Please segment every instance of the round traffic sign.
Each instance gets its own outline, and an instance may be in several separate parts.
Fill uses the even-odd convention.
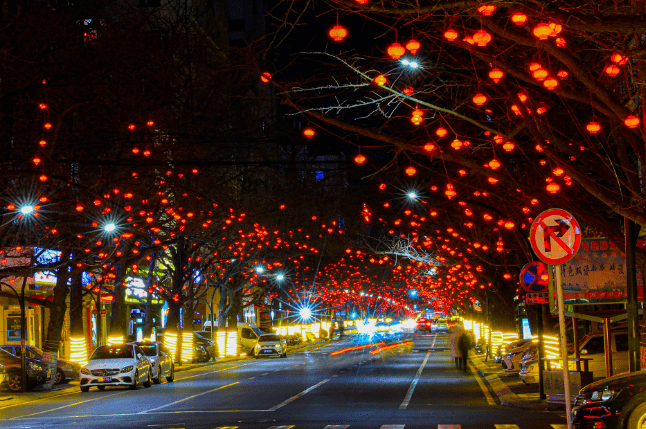
[[[549,277],[546,264],[542,262],[536,261],[528,263],[524,266],[520,273],[520,284],[526,292],[535,293],[546,291],[548,289]]]
[[[533,222],[530,232],[530,241],[533,249],[539,259],[549,265],[559,265],[568,261],[575,255],[579,248],[581,241],[581,231],[578,223],[570,213],[561,209],[550,209],[541,213]]]

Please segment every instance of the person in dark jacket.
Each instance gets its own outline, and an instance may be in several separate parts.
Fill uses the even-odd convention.
[[[467,362],[469,350],[473,347],[473,343],[472,334],[468,331],[464,330],[458,339],[458,348],[462,357],[461,361],[462,369],[466,374],[467,370]]]

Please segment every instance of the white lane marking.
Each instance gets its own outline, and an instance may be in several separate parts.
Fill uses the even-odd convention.
[[[399,408],[400,409],[406,409],[412,397],[414,391],[424,368],[430,356],[430,350],[429,350],[423,362],[418,370],[414,379],[411,384],[405,397]],[[433,347],[435,343],[437,338],[437,334],[436,334],[432,343],[431,348]]]
[[[294,425],[284,425],[282,426],[272,426],[267,429],[290,429],[294,427]]]
[[[415,389],[421,375],[424,367],[429,359],[431,351],[429,351],[425,357],[424,361],[420,366],[413,381],[412,381],[407,393],[403,401],[399,407],[399,409],[406,409],[412,397],[412,395]]]
[[[270,374],[268,373],[264,373],[260,375],[262,375],[262,376]]]
[[[248,380],[251,380],[257,378],[255,376],[253,377],[248,378]]]
[[[66,408],[73,406],[91,402],[108,397],[119,395],[130,391],[125,389],[125,391],[117,392],[113,394],[109,395],[105,395],[84,401],[77,402],[70,404],[47,410],[30,414],[24,415],[19,416],[8,419],[8,420],[12,420],[23,419],[23,418],[42,414]]]
[[[328,425],[323,429],[345,429],[349,427],[349,425]]]
[[[303,396],[312,390],[329,381],[330,381],[330,379],[326,379],[312,386],[300,393],[269,409],[268,411],[275,411],[280,408]]]
[[[382,425],[380,429],[404,429],[405,425]]]
[[[496,424],[494,425],[496,429],[519,429],[518,425],[514,424]]]
[[[486,399],[489,405],[496,405],[495,401],[489,392],[487,388],[484,383],[478,375],[476,375],[475,378],[480,387],[483,392]],[[469,369],[470,368],[471,372],[475,374],[476,373],[475,369],[472,365],[468,364]],[[496,429],[500,429],[502,428],[498,428]]]
[[[222,386],[197,394],[166,404],[159,407],[139,412],[138,414],[145,414],[152,411],[156,411],[188,400],[222,389],[238,384],[240,382],[235,382]]]
[[[552,428],[555,429],[567,429],[567,424],[551,424]]]
[[[457,424],[456,425],[452,424],[439,424],[438,427],[438,429],[461,429],[461,425]]]
[[[188,376],[180,377],[176,378],[176,382],[178,380],[182,380],[190,378],[199,377],[197,376],[212,374],[225,371],[231,369],[242,367],[250,365],[251,364],[242,364],[244,365],[239,365],[220,369],[218,370],[206,372]]]
[[[64,390],[73,389],[73,391],[67,392],[62,393],[58,395],[45,396],[30,401],[15,403],[16,404],[11,404],[0,407],[0,410],[18,406],[22,406],[28,404],[44,400],[53,398],[57,398],[63,396],[68,396],[74,394],[78,394],[78,392],[77,388],[69,388]]]

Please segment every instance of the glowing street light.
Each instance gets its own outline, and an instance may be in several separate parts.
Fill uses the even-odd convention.
[[[307,307],[304,307],[299,310],[299,314],[302,320],[303,319],[305,321],[309,320],[311,318],[312,314],[312,313],[311,309]]]
[[[266,270],[261,266],[259,266],[255,268],[256,273],[261,274]]]
[[[411,68],[413,68],[415,69],[419,67],[419,63],[418,63],[414,61],[410,61],[406,59],[402,59],[401,62],[402,64]]]
[[[30,214],[34,211],[34,207],[31,205],[25,205],[20,208],[20,212],[24,215],[26,215]]]
[[[414,192],[410,192],[406,195],[412,200],[415,200],[417,198],[417,194]]]
[[[116,227],[115,223],[111,222],[107,223],[106,223],[103,228],[105,232],[106,232],[110,233],[115,231],[116,229]]]
[[[276,280],[279,281],[285,280],[283,279],[285,278],[283,274],[279,274],[276,276]]]

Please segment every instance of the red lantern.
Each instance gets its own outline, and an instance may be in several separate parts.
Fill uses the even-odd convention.
[[[515,145],[513,142],[509,141],[508,141],[504,143],[502,147],[503,149],[504,150],[508,152],[512,151],[515,147]]]
[[[313,137],[315,135],[315,131],[314,130],[310,128],[306,128],[303,132],[304,135],[309,138]]]
[[[411,86],[407,86],[409,87],[405,87],[402,91],[405,95],[409,96],[413,94],[414,90]]]
[[[430,152],[434,150],[436,146],[432,143],[429,142],[424,145],[424,150]]]
[[[478,7],[477,11],[481,13],[484,16],[492,16],[496,9],[496,6],[491,4],[486,4]]]
[[[405,171],[406,174],[410,176],[412,176],[416,174],[416,170],[413,166],[409,166]]]
[[[624,121],[625,125],[630,128],[636,128],[640,123],[640,119],[637,117],[633,115],[629,115]]]
[[[457,195],[457,193],[454,189],[452,184],[447,184],[446,186],[445,195],[446,195],[448,199],[450,199]]]
[[[263,83],[267,83],[271,80],[272,76],[269,72],[265,72],[261,74],[260,78]]]
[[[605,73],[612,77],[613,77],[619,74],[620,72],[620,68],[617,66],[613,64],[611,64],[605,68]]]
[[[559,37],[555,39],[555,44],[556,42],[557,47],[564,48],[566,45],[567,44],[565,39],[561,37]]]
[[[458,34],[455,30],[451,29],[449,29],[444,33],[444,37],[450,41],[451,41],[455,40],[458,36]]]
[[[555,78],[551,77],[549,78],[547,78],[543,83],[544,87],[548,89],[549,90],[553,90],[558,86],[559,82]]]
[[[388,47],[387,52],[389,56],[391,56],[392,59],[396,60],[400,58],[404,55],[406,51],[404,47],[403,47],[398,43],[394,42],[396,43],[394,43]]]
[[[480,30],[474,34],[473,39],[478,46],[483,47],[487,45],[492,39],[491,35],[489,33],[484,30]]]
[[[478,93],[473,97],[473,101],[476,105],[480,106],[484,104],[487,100],[487,97],[484,95],[480,93]]]
[[[619,53],[614,53],[616,54],[611,55],[611,61],[617,64],[617,65],[621,65],[625,64],[628,60],[628,57],[625,56]]]
[[[540,23],[534,28],[533,33],[539,40],[545,40],[552,34],[553,30],[548,23]]]
[[[504,75],[503,71],[497,68],[493,68],[489,73],[489,77],[495,82],[493,83],[498,83],[500,80]]]
[[[329,36],[335,41],[342,41],[347,35],[347,30],[343,27],[339,25],[335,25],[329,32]]]
[[[523,25],[527,20],[527,15],[524,14],[520,12],[515,12],[511,17],[512,22],[516,24],[517,25]]]
[[[587,124],[586,128],[589,133],[594,134],[601,130],[601,125],[598,123],[593,121],[588,124]]]
[[[463,144],[459,139],[455,139],[451,144],[451,147],[455,150],[459,150],[463,145]]]
[[[415,55],[418,50],[420,49],[421,45],[419,42],[413,39],[411,39],[406,45],[406,49],[411,52],[412,55]]]
[[[488,163],[489,167],[495,170],[501,166],[501,164],[498,160],[494,159]]]
[[[366,157],[361,154],[358,154],[354,159],[355,163],[359,164],[359,165],[364,163],[366,161]]]
[[[441,127],[436,130],[436,136],[437,134],[440,138],[445,136],[448,132],[445,128]]]
[[[535,79],[539,81],[542,81],[548,77],[548,73],[545,69],[539,68],[541,69],[534,70],[532,74]]]
[[[547,185],[546,190],[551,193],[556,193],[560,190],[560,186],[556,183],[552,182]]]
[[[375,83],[379,86],[383,86],[387,81],[387,79],[382,75],[378,75],[374,80]]]

